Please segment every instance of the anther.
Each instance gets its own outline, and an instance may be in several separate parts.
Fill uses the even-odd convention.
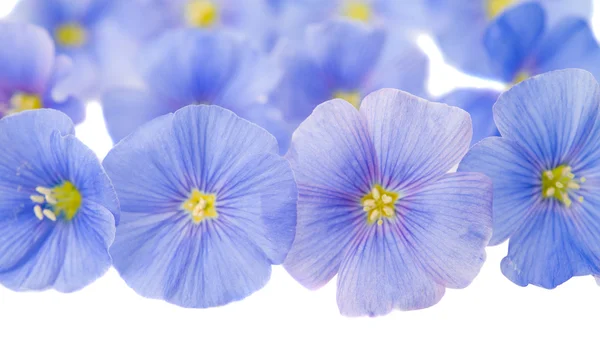
[[[31,195],[30,198],[34,203],[38,203],[41,204],[45,202],[45,200],[44,196],[38,195]]]
[[[57,204],[57,202],[56,198],[49,194],[45,196],[46,201],[50,204]]]
[[[387,206],[386,205],[383,209],[383,212],[385,216],[389,217],[393,216],[394,212],[394,211],[391,207]]]
[[[393,199],[389,196],[387,194],[383,194],[382,197],[382,201],[386,204],[387,204],[391,203]]]
[[[579,202],[582,203],[584,202],[584,197],[583,196],[579,196],[578,199]]]
[[[366,210],[368,210],[372,209],[376,207],[376,204],[375,200],[371,199],[368,199],[363,202],[363,206],[366,208],[369,208]]]
[[[551,187],[547,189],[546,193],[546,197],[551,197],[555,195],[556,189],[552,187]]]
[[[39,205],[35,205],[33,209],[34,213],[38,220],[43,220],[44,216],[41,207]]]
[[[584,183],[588,180],[584,177],[581,177],[580,179],[580,183]]]
[[[371,221],[375,221],[380,215],[380,214],[379,210],[373,210],[370,215],[369,218]]]
[[[557,188],[562,189],[564,188],[564,184],[560,182],[556,182],[555,185]]]
[[[378,189],[377,188],[373,188],[372,191],[372,195],[375,201],[379,200],[380,196],[380,193]]]
[[[52,221],[56,221],[56,217],[55,213],[48,209],[44,209],[42,214]]]
[[[546,176],[548,180],[552,180],[554,177],[554,175],[552,171],[545,171],[545,176]]]
[[[569,182],[567,185],[568,188],[573,189],[580,189],[580,185],[574,182]]]
[[[48,195],[52,194],[52,190],[51,189],[39,186],[34,189],[39,193],[44,195]]]

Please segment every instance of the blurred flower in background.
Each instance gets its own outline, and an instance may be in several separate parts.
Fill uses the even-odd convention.
[[[42,28],[30,24],[16,23],[1,21],[0,26],[0,53],[0,118],[7,115],[27,110],[43,108],[51,108],[59,110],[65,113],[76,123],[83,121],[85,114],[83,102],[69,93],[69,88],[65,86],[64,81],[69,75],[72,69],[72,62],[67,56],[56,56],[53,42],[48,33]]]
[[[267,55],[247,45],[234,34],[222,30],[178,29],[167,32],[144,50],[140,70],[146,85],[142,88],[125,88],[110,90],[102,98],[103,109],[109,133],[115,142],[128,135],[139,126],[161,115],[175,111],[184,106],[195,104],[214,104],[227,108],[252,121],[258,117],[262,123],[271,110],[276,118],[278,113],[265,103],[266,97],[276,84],[279,78],[279,72]]]
[[[135,73],[130,64],[134,56],[135,46],[133,40],[129,40],[119,28],[119,24],[111,20],[114,8],[115,0],[21,0],[11,14],[10,19],[17,21],[28,22],[38,25],[46,29],[53,38],[58,53],[67,55],[73,60],[74,66],[73,72],[65,81],[68,88],[84,98],[89,99],[97,97],[103,87],[115,83],[120,84],[135,83],[136,79]]]
[[[583,18],[569,17],[563,18],[550,27],[546,11],[538,4],[530,2],[509,9],[497,17],[489,25],[480,43],[485,47],[485,53],[479,61],[487,66],[489,77],[505,84],[507,88],[531,76],[553,70],[568,68],[581,68],[592,72],[596,77],[600,77],[600,47],[587,21]],[[492,118],[492,106],[500,94],[500,91],[474,90],[458,90],[446,96],[442,101],[463,108],[472,114],[474,122],[474,143],[485,137],[497,134]]]
[[[335,20],[309,27],[301,41],[292,43],[282,49],[278,57],[284,73],[281,82],[275,89],[271,97],[272,103],[280,108],[284,118],[293,128],[310,115],[316,106],[330,99],[341,98],[358,108],[364,96],[375,90],[386,87],[402,89],[417,95],[425,95],[428,64],[427,56],[416,46],[403,38],[389,36],[383,28],[371,27],[355,21]]]

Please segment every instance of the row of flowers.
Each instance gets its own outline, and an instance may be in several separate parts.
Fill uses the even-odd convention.
[[[188,106],[144,124],[114,147],[102,163],[74,134],[73,122],[62,112],[46,109],[20,112],[0,120],[0,200],[0,283],[15,291],[53,289],[65,292],[77,291],[101,276],[112,264],[131,288],[143,296],[195,308],[219,306],[246,297],[268,283],[272,265],[282,264],[300,284],[316,290],[338,274],[337,300],[342,315],[385,315],[393,309],[409,310],[430,307],[441,299],[446,288],[465,288],[475,278],[485,260],[485,247],[510,239],[508,256],[502,261],[502,271],[513,283],[553,288],[574,276],[600,275],[600,232],[597,221],[600,217],[600,86],[591,74],[581,69],[555,71],[528,79],[501,95],[494,107],[494,118],[502,136],[487,138],[470,148],[473,128],[468,113],[456,107],[434,103],[395,89],[383,89],[366,96],[359,108],[339,98],[319,105],[294,133],[289,152],[282,158],[276,139],[264,129],[217,105]],[[458,163],[458,172],[447,172]]]
[[[0,116],[25,109],[52,108],[65,112],[77,123],[85,118],[84,102],[100,98],[110,136],[116,143],[144,123],[189,104],[217,104],[269,130],[278,138],[281,153],[287,151],[293,132],[318,104],[334,98],[344,99],[357,106],[365,95],[382,88],[397,88],[430,100],[438,101],[463,108],[471,114],[474,122],[474,143],[486,137],[499,135],[492,118],[492,106],[500,95],[496,90],[462,89],[437,99],[427,93],[428,59],[414,42],[415,34],[430,33],[434,37],[449,63],[470,74],[504,83],[508,87],[533,75],[564,68],[582,68],[600,77],[600,48],[589,25],[592,4],[590,0],[558,1],[450,0],[376,0],[362,1],[340,0],[129,0],[88,0],[77,2],[62,0],[22,0],[9,18],[16,23],[0,23],[0,82],[3,90],[0,96]],[[34,23],[42,29],[24,23]]]

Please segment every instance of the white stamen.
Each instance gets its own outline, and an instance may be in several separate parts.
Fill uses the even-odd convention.
[[[57,200],[51,195],[49,194],[45,196],[46,201],[50,204],[57,204]]]
[[[380,214],[379,210],[373,210],[370,215],[369,218],[371,221],[375,221],[380,215]]]
[[[551,180],[553,179],[554,175],[552,171],[546,171],[545,174],[548,179]]]
[[[383,223],[383,220],[381,219],[379,219],[377,223],[380,227]]]
[[[584,177],[581,177],[580,180],[581,183],[584,183],[588,180]]]
[[[391,203],[393,199],[391,198],[393,197],[391,197],[386,194],[385,194],[383,195],[382,196],[382,201],[386,204],[387,204]]]
[[[551,187],[547,189],[546,193],[546,197],[550,197],[554,196],[556,191],[555,188]]]
[[[368,199],[363,202],[363,206],[366,208],[368,208],[367,210],[371,209],[376,207],[376,202],[372,199]]]
[[[35,215],[38,219],[39,220],[43,220],[43,213],[41,207],[39,205],[35,205],[33,209]]]
[[[53,192],[52,191],[51,189],[39,186],[34,189],[39,193],[45,195],[49,195]]]
[[[564,188],[564,184],[560,182],[556,182],[555,184],[557,188],[561,189]]]
[[[56,221],[56,215],[52,211],[48,209],[44,209],[42,214],[52,221]]]
[[[45,202],[44,196],[38,195],[31,195],[30,198],[34,203],[38,203],[40,204]]]
[[[192,213],[195,216],[199,215],[204,212],[204,205],[203,207],[200,203],[198,204],[197,204]]]
[[[204,209],[206,207],[207,203],[205,199],[200,199],[197,204],[197,207],[201,207],[199,208]]]
[[[565,168],[564,168],[562,172],[562,176],[569,176],[567,175],[571,174],[572,169],[571,167],[567,167]]]
[[[574,182],[569,182],[567,186],[569,187],[567,188],[574,189],[580,189],[580,188],[579,184],[578,184]]]
[[[584,202],[584,197],[583,196],[579,196],[578,199],[579,202],[582,203]]]
[[[380,193],[378,189],[377,188],[373,188],[372,191],[372,195],[374,199],[375,200],[379,200],[380,196]]]
[[[389,217],[393,216],[394,212],[394,210],[390,207],[386,206],[383,208],[383,212],[385,216]]]

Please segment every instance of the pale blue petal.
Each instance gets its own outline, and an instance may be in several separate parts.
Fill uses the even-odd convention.
[[[581,226],[580,222],[588,222],[597,223],[598,213],[588,216],[596,219],[581,219],[578,215],[580,211],[581,205],[576,205],[573,209],[565,208],[563,204],[555,200],[547,201],[538,204],[534,213],[510,239],[508,256],[504,258],[501,265],[503,274],[520,286],[531,284],[547,288],[553,288],[563,283],[574,276],[596,274],[600,273],[600,248],[597,243],[598,228],[593,226]],[[584,240],[588,248],[583,250],[584,246],[577,242],[581,235],[584,238],[592,238],[592,240]],[[592,233],[581,233],[580,227],[591,228]]]
[[[598,79],[600,76],[600,48],[589,23],[582,19],[576,18],[569,18],[562,21],[555,26],[551,30],[545,37],[540,47],[535,54],[535,68],[538,73],[542,73],[554,70],[569,68],[581,68],[589,71]]]
[[[499,77],[506,82],[512,82],[533,50],[538,44],[545,29],[545,14],[541,6],[536,3],[528,3],[508,9],[504,12],[491,23],[486,30],[483,40],[489,56],[489,60]]]
[[[492,179],[494,187],[494,232],[489,245],[496,245],[506,240],[520,227],[531,213],[535,204],[541,197],[540,183],[541,179],[541,167],[535,164],[530,156],[517,144],[509,140],[497,137],[492,137],[484,140],[474,146],[460,163],[458,170],[462,172],[477,172],[485,174]]]
[[[419,257],[414,252],[408,243],[402,243],[401,236],[396,232],[391,224],[384,223],[382,227],[372,226],[356,236],[341,264],[339,272],[337,298],[338,306],[342,315],[351,316],[378,316],[387,314],[394,309],[407,310],[423,309],[434,305],[443,297],[445,289],[443,285],[437,283],[423,267]]]
[[[107,129],[114,143],[116,143],[134,131],[142,125],[160,116],[174,111],[184,105],[169,104],[166,99],[149,92],[145,91],[130,89],[116,89],[107,92],[103,95],[102,100],[103,113]]]
[[[600,87],[592,75],[586,71],[570,69],[551,72],[531,78],[518,84],[500,96],[494,107],[495,122],[502,136],[518,143],[534,156],[538,164],[543,166],[545,170],[550,170],[564,163],[568,163],[584,145],[599,115]]]
[[[561,0],[538,0],[543,4],[547,14],[549,26],[552,26],[567,17],[576,17],[588,20],[591,20],[594,8],[593,0],[571,0],[567,1]]]
[[[439,180],[424,187],[414,194],[398,200],[396,204],[398,227],[396,231],[401,240],[397,243],[405,243],[426,270],[438,284],[452,288],[463,288],[469,285],[478,273],[485,260],[485,248],[492,235],[492,180],[481,173],[452,173],[444,176]]]
[[[11,235],[1,244],[5,248],[10,248],[11,253],[4,256],[4,268],[0,269],[0,283],[11,289],[20,291],[35,290],[41,290],[52,288],[62,292],[71,292],[81,289],[103,275],[111,265],[111,261],[108,251],[108,245],[113,241],[115,234],[115,221],[113,215],[103,207],[93,202],[84,202],[75,218],[68,222],[63,221],[51,222],[49,220],[39,221],[33,216],[35,224],[22,239],[16,239],[17,235]],[[4,228],[10,234],[10,229],[29,226],[22,224]],[[23,246],[17,249],[16,244]],[[27,249],[23,255],[23,248]]]
[[[445,103],[449,105],[458,107],[469,113],[472,119],[473,127],[473,136],[471,144],[474,144],[487,137],[494,136],[499,136],[499,132],[494,123],[492,109],[500,93],[492,90],[474,89],[459,89],[443,97],[439,102]]]
[[[405,193],[439,177],[455,166],[466,153],[469,147],[472,135],[472,127],[469,115],[461,109],[427,101],[398,90],[384,89],[368,95],[361,104],[360,113],[367,119],[370,132],[381,172],[381,184],[387,189],[398,190]]]
[[[14,91],[20,91],[42,95],[51,76],[54,59],[54,45],[48,33],[41,28],[28,24],[0,22],[0,49],[6,50],[0,53],[0,98],[4,92],[10,97]]]
[[[347,102],[336,99],[324,103],[318,106],[310,117],[305,120],[294,133],[290,149],[286,155],[292,166],[301,192],[305,184],[311,188],[317,188],[338,193],[352,195],[356,192],[368,193],[377,174],[375,150],[369,136],[368,125],[363,115]]]
[[[201,308],[217,306],[241,299],[264,286],[270,277],[271,265],[264,255],[240,229],[230,228],[224,223],[204,223],[198,226],[191,224],[187,216],[181,217],[165,214],[127,214],[119,228],[118,237],[110,250],[114,265],[130,287],[143,296],[151,298],[158,298],[184,307]]]

